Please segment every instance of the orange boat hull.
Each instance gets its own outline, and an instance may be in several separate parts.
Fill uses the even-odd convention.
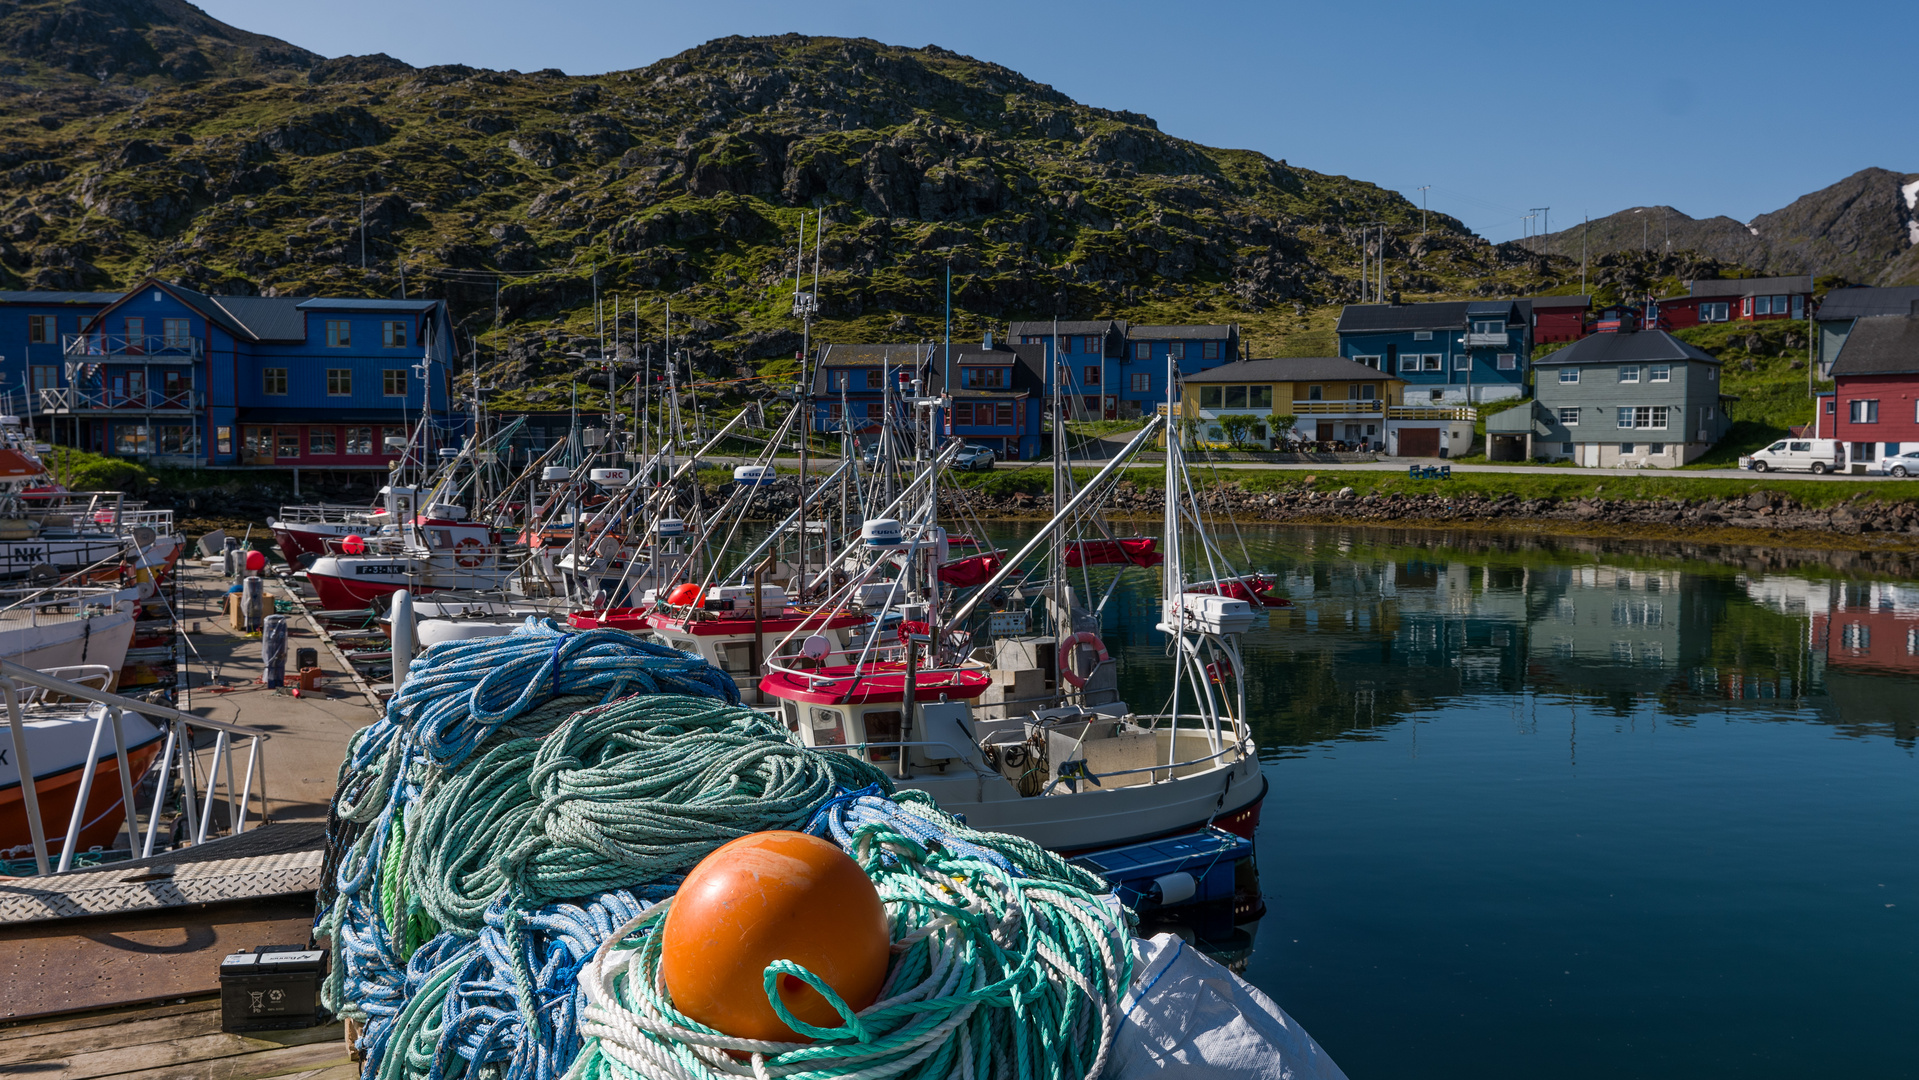
[[[112,847],[116,836],[124,831],[125,814],[121,806],[121,791],[117,758],[109,753],[98,764],[75,851]],[[57,858],[64,842],[84,768],[77,766],[51,776],[38,778],[35,783],[50,858]],[[21,787],[16,784],[0,790],[0,854],[10,850],[13,857],[32,858],[31,835]],[[127,751],[135,787],[163,748],[160,740]]]

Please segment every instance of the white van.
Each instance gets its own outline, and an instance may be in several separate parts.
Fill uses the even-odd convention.
[[[1778,441],[1740,460],[1741,466],[1759,472],[1775,470],[1805,470],[1818,475],[1843,468],[1842,442],[1829,439],[1788,439]]]

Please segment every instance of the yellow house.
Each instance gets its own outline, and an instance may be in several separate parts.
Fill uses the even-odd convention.
[[[1240,439],[1271,449],[1278,440],[1341,441],[1370,450],[1384,447],[1390,411],[1402,404],[1404,380],[1359,363],[1339,357],[1248,359],[1183,376],[1179,409],[1189,439],[1203,444],[1232,442],[1232,428],[1245,426],[1246,422],[1227,418],[1246,417],[1251,423]],[[1293,417],[1290,433],[1273,431],[1273,417]]]

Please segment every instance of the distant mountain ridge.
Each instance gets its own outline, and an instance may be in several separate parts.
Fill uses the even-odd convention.
[[[1698,220],[1668,206],[1635,207],[1529,241],[1528,247],[1578,260],[1584,251],[1590,258],[1612,251],[1692,251],[1771,275],[1810,273],[1840,276],[1857,283],[1885,285],[1919,284],[1919,176],[1870,167],[1744,224],[1724,215]]]

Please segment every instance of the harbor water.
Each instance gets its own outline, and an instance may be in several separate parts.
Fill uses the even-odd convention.
[[[1316,528],[1245,530],[1245,562],[1278,575],[1295,604],[1246,637],[1251,710],[1271,786],[1257,847],[1267,914],[1256,927],[1244,974],[1288,1009],[1354,1077],[1909,1076],[1911,1008],[1919,983],[1919,585],[1781,555],[1516,536]],[[1105,635],[1134,708],[1161,708],[1171,668],[1153,624],[1157,575],[1133,570],[1107,609]],[[1219,538],[1235,557],[1242,538]]]

